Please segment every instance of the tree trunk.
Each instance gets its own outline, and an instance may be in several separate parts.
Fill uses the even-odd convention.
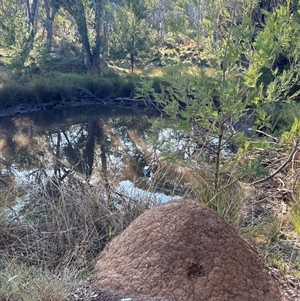
[[[49,1],[50,0],[44,0],[44,4],[46,16],[46,21],[45,26],[47,34],[47,47],[46,51],[49,52],[51,51],[53,38],[53,22],[56,14],[59,8],[60,7],[56,5],[50,6]],[[51,8],[52,6],[52,10],[51,12]]]
[[[130,54],[131,66],[131,73],[133,73],[134,69],[134,54]]]
[[[79,35],[80,33],[82,46],[84,64],[86,68],[88,71],[92,71],[94,67],[93,64],[93,56],[92,56],[90,44],[88,36],[88,31],[85,14],[84,6],[82,2],[82,0],[74,0],[74,2],[76,6],[76,10],[73,16],[77,24]]]
[[[28,18],[27,23],[28,21],[28,30],[30,33],[32,37],[34,37],[36,33],[35,20],[36,15],[37,11],[38,4],[38,0],[32,0],[31,5],[29,0],[26,0],[27,12]]]
[[[102,0],[94,0],[95,18],[95,30],[96,34],[95,41],[95,46],[93,50],[93,63],[94,67],[98,72],[100,69],[100,60],[101,40],[101,22],[102,18],[101,11]]]
[[[159,4],[160,10],[159,15],[160,13],[160,31],[161,45],[165,44],[164,43],[165,31],[165,13],[164,2],[163,0],[159,0]]]
[[[84,6],[82,0],[73,0],[75,1],[67,0],[54,0],[54,2],[62,6],[65,10],[69,12],[74,19],[77,25],[78,31],[81,38],[82,49],[83,59],[84,65],[88,72],[95,73],[100,71],[99,57],[100,51],[100,32],[98,38],[96,35],[96,46],[92,54],[89,38]],[[95,10],[95,16],[96,18],[100,15],[101,7],[100,9],[101,0],[94,0]],[[99,20],[95,20],[95,24],[99,24],[97,23],[102,21]]]
[[[108,169],[107,162],[107,148],[106,143],[107,139],[106,135],[105,137],[104,124],[102,120],[101,121],[97,123],[96,133],[97,137],[97,139],[99,142],[101,146],[100,145],[101,152],[100,157],[101,161],[102,175],[107,197],[109,201],[111,197],[111,191],[109,181]]]

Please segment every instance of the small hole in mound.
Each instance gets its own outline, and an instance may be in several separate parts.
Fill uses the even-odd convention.
[[[192,263],[188,266],[187,271],[187,277],[190,278],[200,277],[204,275],[204,271],[203,267],[197,264],[193,263]]]

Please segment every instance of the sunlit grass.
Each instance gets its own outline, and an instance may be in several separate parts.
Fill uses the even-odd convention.
[[[72,290],[75,286],[78,275],[77,275],[76,270],[71,271],[70,269],[58,271],[55,273],[44,269],[33,266],[28,266],[19,262],[17,258],[13,259],[9,259],[4,256],[0,261],[0,300],[39,301],[37,300],[52,301],[61,301],[66,300]]]
[[[204,75],[209,76],[215,76],[215,71],[213,68],[207,67],[201,67],[194,65],[183,64],[179,64],[177,65],[172,65],[164,67],[151,66],[146,68],[140,72],[141,75],[146,76],[152,78],[163,78],[166,76],[171,76],[175,74],[184,74],[190,76],[199,77]]]

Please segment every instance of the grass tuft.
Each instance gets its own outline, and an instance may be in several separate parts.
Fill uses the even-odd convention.
[[[27,191],[27,200],[19,211],[14,210],[13,203],[9,205],[7,193],[0,196],[0,208],[0,300],[22,300],[26,301],[43,300],[67,300],[67,297],[77,284],[88,276],[99,253],[109,240],[123,230],[130,222],[147,208],[136,203],[131,205],[119,204],[118,208],[107,199],[104,185],[100,184],[94,187],[83,181],[70,176],[68,180],[60,183],[53,178],[49,178],[31,191]]]
[[[62,301],[67,300],[70,292],[75,287],[74,279],[76,275],[75,271],[65,270],[54,273],[48,270],[41,269],[34,266],[28,266],[18,262],[14,259],[8,259],[4,257],[0,261],[0,300],[36,301]]]

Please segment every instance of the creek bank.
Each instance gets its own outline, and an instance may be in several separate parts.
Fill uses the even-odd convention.
[[[54,109],[65,109],[77,107],[92,106],[103,106],[107,107],[112,106],[124,108],[129,108],[142,110],[146,111],[151,110],[155,110],[155,104],[147,101],[143,99],[135,99],[127,97],[119,97],[111,99],[109,98],[97,98],[92,96],[90,97],[73,97],[69,100],[64,102],[56,100],[40,103],[22,103],[7,107],[0,110],[0,117],[18,116],[23,114],[49,110]]]

